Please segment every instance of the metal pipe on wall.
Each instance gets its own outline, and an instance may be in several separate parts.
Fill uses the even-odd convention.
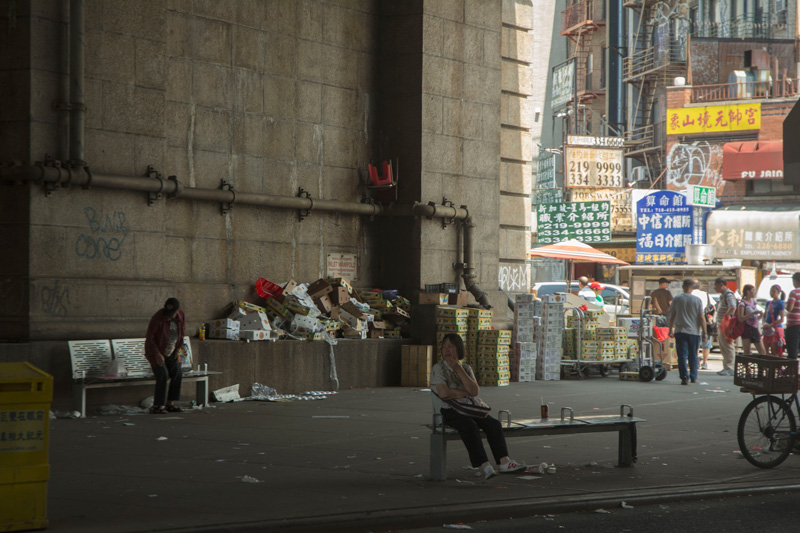
[[[85,165],[84,154],[84,128],[85,118],[84,77],[85,65],[84,61],[85,37],[84,0],[70,0],[70,63],[69,67],[70,77],[70,152],[69,156],[74,165]]]
[[[471,292],[474,298],[485,308],[490,308],[490,306],[487,293],[478,286],[476,280],[475,268],[472,266],[474,257],[473,246],[474,239],[473,236],[473,229],[475,225],[471,217],[467,217],[461,225],[464,234],[463,271],[463,277],[466,289]]]

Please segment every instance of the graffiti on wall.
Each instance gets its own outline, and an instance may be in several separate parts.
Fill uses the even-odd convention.
[[[67,315],[67,306],[69,303],[69,290],[65,288],[60,287],[60,283],[57,279],[53,286],[46,286],[41,289],[42,312],[50,316],[63,317]]]
[[[511,265],[499,266],[499,286],[501,290],[508,292],[528,292],[528,279],[526,266],[522,265],[510,266]]]
[[[84,214],[88,223],[89,233],[81,233],[76,240],[75,248],[76,254],[80,257],[88,259],[100,259],[104,258],[113,261],[119,260],[122,255],[122,249],[129,230],[124,212],[120,211],[104,214],[91,207],[85,207]]]
[[[670,149],[667,160],[666,185],[668,190],[681,190],[690,185],[698,185],[720,189],[724,184],[721,173],[723,157],[722,146],[711,144],[705,141],[698,141],[691,144],[676,143]]]

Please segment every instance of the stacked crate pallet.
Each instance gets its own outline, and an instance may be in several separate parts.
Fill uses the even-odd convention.
[[[504,386],[510,384],[510,377],[509,356],[512,330],[484,330],[478,332],[478,381],[480,386]]]
[[[513,349],[510,363],[511,377],[511,382],[530,382],[535,380],[537,351],[534,339],[534,323],[536,319],[534,312],[534,301],[531,294],[521,294],[516,296],[515,303]]]
[[[474,308],[467,309],[468,315],[467,322],[468,328],[465,345],[465,349],[466,355],[465,360],[473,369],[476,373],[476,378],[478,370],[477,366],[478,360],[478,335],[479,331],[492,330],[492,318],[493,314],[491,310],[485,310]]]
[[[558,295],[549,295],[534,303],[534,314],[541,317],[539,324],[534,327],[535,337],[538,353],[536,364],[536,380],[560,380],[560,367],[563,350],[564,334],[564,303]]]

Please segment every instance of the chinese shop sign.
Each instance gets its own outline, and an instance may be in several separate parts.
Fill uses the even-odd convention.
[[[636,202],[637,232],[636,263],[685,263],[685,246],[692,243],[692,235],[693,225],[692,208],[683,194],[672,191],[659,191],[650,194]]]
[[[551,244],[571,239],[575,239],[585,243],[606,242],[611,241],[611,207],[609,201],[596,201],[594,202],[581,202],[542,204],[536,206],[537,234],[537,243],[542,244]]]
[[[761,126],[761,112],[760,103],[750,103],[746,104],[739,104],[668,109],[666,129],[668,135],[755,130],[759,130]]]
[[[800,211],[746,211],[713,211],[709,216],[707,223],[707,243],[714,246],[714,258],[731,258],[756,260],[775,259],[787,261],[800,259]]]

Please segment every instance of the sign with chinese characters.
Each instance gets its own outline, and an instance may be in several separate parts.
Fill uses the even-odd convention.
[[[537,161],[537,168],[536,179],[534,187],[537,189],[552,189],[556,188],[555,173],[555,160],[556,154],[549,153],[545,153],[538,156]]]
[[[332,253],[327,255],[327,276],[332,278],[341,277],[345,278],[351,281],[357,280],[358,268],[358,258],[356,254]]]
[[[623,179],[623,149],[588,148],[566,145],[566,187],[571,188],[581,187],[586,188],[620,188],[624,186]]]
[[[706,187],[694,185],[688,185],[688,203],[693,206],[708,207],[714,207],[716,202],[716,189],[712,187]]]
[[[631,200],[631,189],[576,189],[571,189],[572,200],[581,202],[590,201],[609,201],[611,205],[611,217],[612,231],[633,232],[633,226]]]
[[[658,191],[645,196],[636,203],[637,231],[636,263],[686,263],[685,246],[692,243],[693,221],[693,208],[689,206],[686,198],[683,194],[672,191]]]
[[[551,98],[551,107],[553,111],[563,108],[573,97],[575,85],[575,68],[576,62],[575,57],[553,67]]]
[[[761,112],[760,103],[754,103],[695,107],[667,109],[667,134],[671,135],[752,130],[759,130],[761,126]]]
[[[752,210],[736,211],[717,211],[710,212],[707,222],[707,243],[714,246],[714,257],[720,259],[729,258],[759,260],[769,259],[787,261],[800,259],[800,211],[756,211]]]
[[[606,137],[588,136],[568,135],[567,142],[568,145],[576,145],[588,147],[611,148],[624,148],[624,137]]]
[[[536,189],[533,195],[535,205],[544,204],[561,203],[563,200],[563,193],[562,189]]]
[[[598,247],[598,249],[616,258],[631,264],[635,262],[636,250],[633,248],[614,248]]]
[[[548,204],[541,204],[536,207],[537,233],[537,243],[542,244],[551,244],[571,239],[575,239],[585,243],[602,242],[607,242],[611,240],[611,209],[610,202],[604,201],[597,201],[593,202],[579,202]]]
[[[0,410],[0,453],[9,452],[37,452],[45,449],[47,424],[49,413],[40,408],[25,408],[9,409],[7,405],[5,409]]]

